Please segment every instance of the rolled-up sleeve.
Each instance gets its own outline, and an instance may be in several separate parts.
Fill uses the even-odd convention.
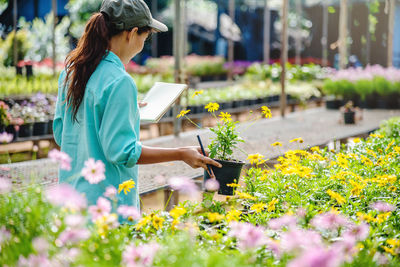
[[[99,139],[105,156],[107,160],[114,164],[121,165],[129,168],[134,166],[140,157],[142,149],[142,145],[139,141],[139,121],[136,86],[131,78],[126,75],[112,83],[101,97],[96,110],[97,116],[100,122],[99,131]]]
[[[62,141],[63,123],[65,111],[65,106],[64,99],[63,94],[64,96],[64,84],[65,74],[63,71],[60,75],[58,83],[58,93],[53,122],[53,134],[55,141],[57,145],[61,146]]]

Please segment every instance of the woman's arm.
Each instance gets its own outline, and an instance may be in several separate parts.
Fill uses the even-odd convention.
[[[200,147],[191,147],[169,148],[162,148],[154,147],[142,146],[142,151],[139,159],[137,164],[148,164],[164,162],[173,161],[183,161],[191,167],[194,168],[202,168],[207,169],[207,164],[212,165],[217,167],[221,167],[221,164],[207,157],[202,155]]]

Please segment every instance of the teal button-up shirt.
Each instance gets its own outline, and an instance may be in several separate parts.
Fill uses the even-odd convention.
[[[137,88],[131,76],[126,72],[123,64],[117,55],[109,51],[99,64],[87,83],[83,100],[77,113],[78,122],[72,121],[71,110],[65,102],[67,88],[64,88],[65,71],[60,74],[58,96],[53,127],[55,140],[63,152],[67,153],[72,158],[71,171],[59,170],[59,183],[70,183],[76,190],[85,194],[90,206],[95,204],[98,198],[103,195],[106,187],[111,185],[117,188],[124,181],[131,179],[135,182],[135,187],[126,196],[123,191],[118,196],[118,204],[130,205],[139,208],[138,181],[138,168],[136,164],[141,154],[142,146],[139,141],[140,123],[139,110],[137,100]],[[97,184],[90,184],[80,174],[85,161],[91,158],[102,161],[105,165],[105,173],[106,179]]]

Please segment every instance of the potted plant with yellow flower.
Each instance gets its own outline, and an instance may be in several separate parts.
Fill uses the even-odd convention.
[[[240,137],[236,127],[238,122],[232,120],[231,115],[227,112],[221,112],[218,116],[214,113],[219,110],[219,103],[210,103],[205,106],[205,109],[212,114],[217,121],[217,125],[209,129],[215,135],[211,138],[211,142],[208,146],[209,152],[209,157],[220,163],[223,167],[219,168],[211,166],[212,174],[205,170],[204,175],[204,181],[206,181],[214,176],[219,183],[219,188],[218,193],[224,195],[233,195],[234,188],[230,185],[238,182],[244,162],[236,159],[233,156],[235,149],[239,149],[238,144],[245,141]],[[182,110],[178,117],[185,117],[194,124],[199,127],[199,126],[192,121],[187,117],[187,113],[191,110]],[[261,112],[265,117],[269,118],[271,114],[269,109],[264,106]]]

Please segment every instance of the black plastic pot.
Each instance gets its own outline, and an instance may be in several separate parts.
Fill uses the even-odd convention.
[[[328,109],[335,110],[339,109],[342,105],[342,100],[337,99],[333,99],[331,100],[326,100],[326,108]]]
[[[53,120],[49,120],[51,121],[48,121],[48,130],[47,134],[53,134]]]
[[[33,126],[33,136],[37,136],[46,135],[48,132],[48,122],[35,122]]]
[[[348,112],[344,112],[344,123],[347,124],[354,124],[355,122],[355,112],[353,111],[346,111]]]
[[[33,123],[26,123],[28,124],[24,124],[19,127],[18,136],[19,137],[31,137],[33,134]]]
[[[220,186],[218,193],[222,195],[233,195],[234,188],[226,185],[237,182],[238,182],[240,177],[241,171],[245,163],[238,161],[227,161],[215,159],[215,161],[219,162],[223,166],[220,168],[216,168],[218,167],[211,166],[213,172]],[[204,171],[204,181],[210,178],[207,171]]]

